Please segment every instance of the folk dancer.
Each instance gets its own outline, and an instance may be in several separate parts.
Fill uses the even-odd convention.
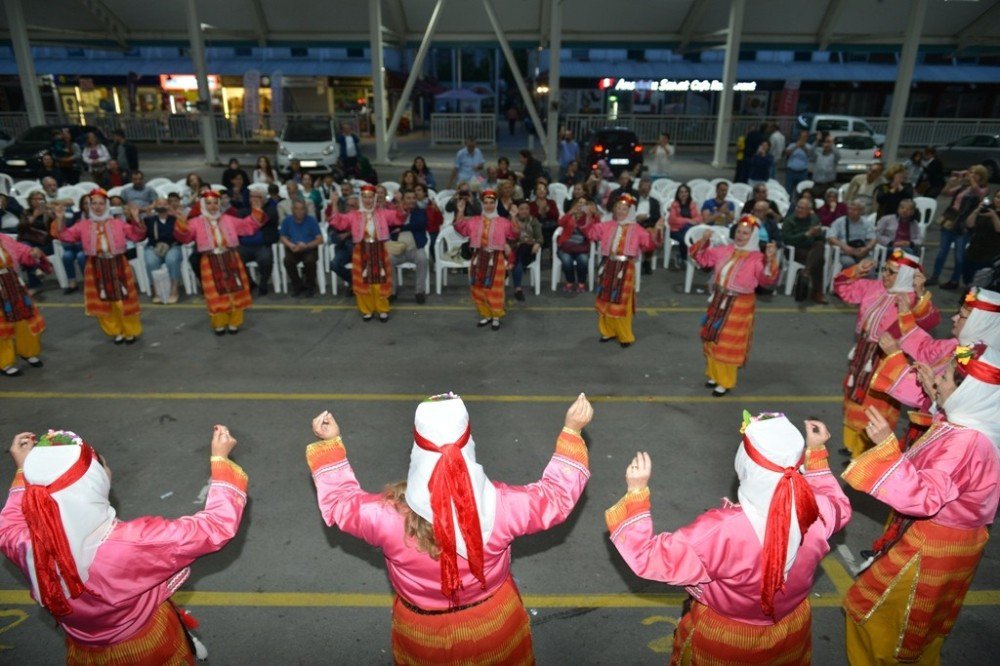
[[[448,394],[430,398],[417,406],[407,481],[389,484],[382,493],[363,492],[349,463],[339,427],[328,411],[313,420],[313,432],[321,440],[309,446],[306,455],[316,486],[319,505],[324,521],[381,549],[396,596],[393,606],[392,652],[396,664],[439,663],[534,664],[529,620],[510,572],[512,541],[519,536],[543,531],[563,522],[573,510],[589,478],[588,451],[580,431],[591,421],[593,410],[582,393],[569,409],[552,457],[538,482],[523,487],[491,482],[478,462],[466,407],[458,395]]]
[[[55,218],[55,235],[59,240],[69,243],[81,243],[87,259],[84,275],[84,293],[86,314],[97,318],[102,330],[117,344],[133,344],[141,334],[140,303],[135,279],[126,255],[126,241],[140,242],[146,238],[147,230],[137,213],[127,221],[111,215],[108,206],[108,194],[98,187],[89,193],[89,215],[65,229],[63,212],[58,206]]]
[[[736,224],[734,243],[711,247],[712,231],[706,230],[700,240],[691,246],[689,254],[700,267],[714,269],[712,278],[713,296],[701,328],[701,336],[706,363],[706,388],[711,388],[713,397],[723,397],[736,386],[738,369],[744,366],[748,359],[753,334],[756,300],[755,291],[758,286],[769,288],[775,285],[779,276],[779,270],[776,244],[772,241],[766,245],[764,254],[760,252],[759,241],[760,222],[755,216],[747,214],[742,216]]]
[[[15,436],[10,451],[18,469],[6,503],[0,514],[0,550],[29,580],[32,597],[56,618],[65,635],[68,664],[193,664],[195,657],[207,658],[207,650],[196,640],[189,640],[186,630],[198,624],[169,599],[190,574],[189,566],[199,557],[221,550],[237,532],[246,503],[247,474],[228,457],[236,443],[224,426],[215,426],[211,446],[211,477],[205,508],[196,514],[176,519],[147,516],[128,521],[119,520],[109,501],[111,473],[104,458],[72,431],[50,431],[40,438],[28,431]]]
[[[19,376],[23,374],[16,364],[18,356],[24,359],[33,367],[42,367],[40,335],[45,330],[45,322],[20,277],[22,267],[34,268],[39,267],[48,272],[51,268],[42,250],[17,241],[5,234],[0,233],[0,305],[3,315],[0,321],[0,373],[6,376]]]
[[[465,199],[459,200],[457,218],[454,224],[455,231],[468,238],[472,254],[469,271],[471,296],[480,317],[477,327],[489,326],[495,331],[501,328],[501,318],[505,316],[505,286],[508,254],[510,254],[510,243],[520,238],[520,226],[517,221],[500,216],[497,210],[497,196],[494,190],[486,190],[481,194],[482,212],[480,216],[464,217]]]
[[[893,510],[885,532],[875,545],[874,562],[860,574],[844,598],[847,656],[851,665],[910,663],[939,664],[942,645],[954,624],[988,540],[988,526],[994,521],[1000,494],[1000,350],[979,345],[955,348],[955,358],[942,375],[926,386],[940,411],[930,429],[904,453],[892,430],[891,423],[874,407],[867,408],[867,435],[876,445],[852,462],[842,476],[848,484],[888,505]]]
[[[782,414],[763,414],[754,418],[744,411],[742,441],[736,453],[739,505],[725,499],[721,508],[712,509],[673,533],[654,533],[648,484],[652,470],[649,453],[638,453],[626,470],[627,494],[605,514],[612,541],[632,571],[642,578],[686,587],[690,597],[674,636],[671,664],[810,664],[811,651],[811,610],[809,597],[816,569],[829,550],[828,539],[847,524],[851,516],[850,504],[828,466],[825,442],[831,437],[824,423],[806,420],[806,439]]]
[[[176,221],[174,232],[175,238],[182,243],[195,242],[199,259],[200,279],[210,319],[210,324],[216,335],[237,334],[244,321],[244,311],[252,305],[249,277],[238,252],[239,237],[254,235],[268,220],[257,199],[253,199],[255,205],[249,216],[240,219],[221,211],[220,194],[208,189],[202,193],[200,215],[192,219]]]
[[[592,222],[583,229],[588,240],[598,243],[602,259],[596,275],[598,285],[595,306],[598,313],[599,341],[603,343],[616,339],[622,348],[627,348],[636,341],[632,326],[635,310],[635,263],[644,253],[651,252],[662,244],[664,223],[662,219],[657,221],[652,231],[643,227],[636,222],[636,199],[630,194],[624,193],[614,202],[611,219],[603,222]]]

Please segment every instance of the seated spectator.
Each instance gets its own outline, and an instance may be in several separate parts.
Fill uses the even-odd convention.
[[[574,202],[571,210],[560,218],[559,226],[562,230],[558,240],[557,255],[562,265],[565,282],[563,291],[571,293],[575,289],[579,294],[587,291],[587,275],[590,252],[590,243],[586,237],[584,229],[591,224],[599,222],[600,219],[595,202],[579,197]]]
[[[64,290],[64,294],[70,294],[78,291],[77,276],[77,268],[82,275],[85,268],[86,260],[82,243],[72,243],[62,242],[63,249],[62,260],[67,278],[67,286]],[[79,200],[72,217],[66,220],[65,225],[68,229],[80,220],[89,216],[89,195],[82,195]]]
[[[234,157],[229,160],[227,168],[223,172],[221,176],[221,183],[226,190],[231,190],[233,186],[232,181],[234,176],[238,174],[242,177],[243,184],[247,185],[252,182],[248,173],[242,168],[238,159]]]
[[[436,182],[433,174],[428,167],[425,160],[422,156],[416,156],[412,164],[411,169],[415,174],[419,183],[423,185],[428,189],[436,189]]]
[[[919,254],[919,246],[923,244],[923,239],[915,204],[912,199],[905,199],[899,202],[897,213],[881,217],[876,224],[876,233],[877,243],[888,248],[889,253],[896,248],[901,248],[912,254]]]
[[[347,202],[350,197],[355,194],[353,190],[353,184],[348,180],[344,180],[340,185],[340,193],[337,200],[335,212],[340,213],[347,212],[348,208]]]
[[[843,268],[850,267],[869,257],[876,244],[876,236],[875,225],[864,217],[865,203],[864,199],[853,199],[848,205],[848,214],[834,221],[827,232],[827,243],[841,249],[840,262]]]
[[[498,172],[497,175],[498,181],[503,180],[509,180],[516,184],[517,176],[510,168],[509,159],[502,156],[498,158],[497,167]]]
[[[308,173],[303,173],[301,180],[301,189],[303,196],[312,202],[312,214],[315,218],[323,209],[323,197],[321,191],[314,187],[314,179],[312,175]]]
[[[651,195],[651,178],[647,175],[640,177],[636,197],[636,221],[640,226],[651,230],[662,217],[658,198]],[[643,274],[647,275],[652,273],[651,263],[653,252],[648,252],[643,255],[641,269]]]
[[[508,180],[500,180],[497,189],[498,196],[497,201],[497,212],[500,217],[511,219],[517,214],[517,207],[515,193],[516,187],[512,181]]]
[[[192,206],[198,202],[200,193],[205,185],[201,178],[197,173],[191,172],[186,176],[185,181],[186,190],[183,193],[181,202],[188,206]],[[191,215],[192,219],[197,215]]]
[[[766,139],[761,141],[753,155],[749,158],[748,178],[748,182],[751,186],[766,183],[770,177],[772,168],[774,164],[774,159],[770,152],[770,142]]]
[[[0,190],[0,220],[3,224],[2,231],[16,231],[17,226],[19,226],[25,208],[23,208],[14,196],[9,196]],[[8,215],[9,219],[5,219]]]
[[[58,183],[54,177],[45,177],[41,182],[46,203],[50,205],[62,205],[68,208],[72,207],[75,202],[69,197],[60,197],[58,193],[59,187]]]
[[[157,199],[157,194],[154,189],[145,184],[143,171],[139,170],[134,170],[131,175],[131,184],[125,187],[121,191],[121,198],[126,205],[134,203],[138,205],[141,215],[147,214]]]
[[[839,200],[838,188],[830,187],[825,191],[822,204],[815,210],[823,227],[827,228],[838,218],[847,215],[847,205]]]
[[[445,207],[446,212],[455,213],[457,218],[458,208],[458,203],[460,200],[464,201],[463,212],[465,216],[472,217],[480,215],[482,211],[482,207],[478,197],[473,191],[469,183],[463,181],[459,183],[452,197],[447,203]]]
[[[443,213],[437,205],[428,195],[427,188],[422,184],[418,182],[414,190],[416,198],[416,205],[425,211],[427,218],[427,231],[429,236],[431,259],[434,259],[434,244],[435,244],[444,220]]]
[[[317,288],[317,278],[318,248],[324,241],[317,221],[314,216],[307,214],[306,201],[296,199],[292,204],[292,213],[283,220],[280,226],[280,241],[285,247],[284,267],[292,286],[292,297],[298,297],[304,295],[308,297],[315,295]],[[299,262],[303,263],[303,276],[299,276],[298,267]]]
[[[291,159],[289,163],[289,174],[285,181],[286,183],[293,182],[297,184],[301,184],[303,175],[305,173],[302,168],[300,160],[296,159]]]
[[[376,201],[375,205],[376,209],[389,209],[395,207],[395,202],[389,198],[387,188],[381,184],[376,185]]]
[[[815,197],[819,197],[830,187],[835,185],[837,181],[837,171],[840,157],[835,145],[834,137],[828,135],[823,140],[821,149],[813,152],[810,158],[812,170],[812,179],[814,183],[812,190]]]
[[[305,196],[301,190],[299,184],[293,180],[288,180],[286,184],[287,197],[278,204],[278,218],[283,221],[292,215],[292,206],[295,201],[301,201],[305,203],[306,207],[306,215],[315,218],[316,212],[313,200]]]
[[[568,187],[572,187],[584,181],[586,176],[586,174],[581,168],[578,160],[573,160],[568,164],[560,181]]]
[[[912,153],[910,158],[902,164],[906,173],[906,180],[912,187],[916,188],[923,174],[923,150],[917,150]]]
[[[866,173],[855,176],[850,182],[844,199],[848,201],[860,201],[864,207],[863,214],[869,214],[875,211],[876,202],[875,197],[879,187],[886,182],[883,176],[883,166],[881,162],[876,162],[871,165]]]
[[[336,207],[340,196],[339,188],[335,181],[334,175],[331,171],[323,174],[320,180],[316,183],[315,187],[319,190],[325,205],[322,217],[328,218],[332,212],[332,208]]]
[[[716,186],[716,193],[715,197],[706,201],[702,206],[702,222],[705,224],[728,227],[734,221],[735,215],[735,208],[733,204],[727,200],[729,185],[725,182],[719,182]]]
[[[108,161],[107,166],[99,182],[102,188],[106,190],[117,187],[122,187],[127,186],[130,182],[130,174],[122,169],[118,161],[114,159]]]
[[[256,166],[253,172],[252,179],[252,183],[270,184],[276,182],[277,178],[268,157],[262,155],[257,158]]]
[[[351,263],[354,245],[350,229],[342,232],[337,231],[333,222],[336,217],[359,209],[360,203],[358,195],[350,193],[343,196],[344,210],[336,212],[331,218],[328,230],[329,240],[334,246],[334,250],[330,265],[330,269],[348,285],[348,295],[351,295],[350,287],[352,282],[352,270],[346,266]],[[349,182],[345,181],[345,185]]]
[[[531,215],[541,223],[543,236],[545,240],[544,246],[549,247],[551,236],[558,224],[559,216],[559,210],[554,200],[549,197],[548,185],[540,182],[535,184],[533,191],[534,197],[529,205]]]
[[[36,174],[38,180],[41,182],[46,178],[53,178],[56,182],[58,186],[62,186],[65,181],[63,172],[58,166],[51,153],[45,151],[40,158],[40,167]]]
[[[760,244],[760,251],[763,252],[769,242],[774,242],[780,250],[783,246],[783,240],[780,225],[781,218],[779,214],[774,212],[765,201],[757,201],[752,210],[752,214],[760,221],[760,227],[758,231]],[[730,234],[731,238],[735,238],[735,224],[730,230]]]
[[[702,223],[702,218],[698,211],[697,203],[691,197],[691,189],[685,184],[680,184],[676,190],[674,200],[671,204],[668,214],[667,220],[670,238],[679,243],[678,249],[682,263],[687,260],[687,247],[685,241],[685,236],[690,227]]]
[[[605,204],[604,208],[609,211],[613,206],[614,202],[618,201],[620,197],[626,194],[635,197],[636,193],[635,184],[631,173],[627,170],[623,170],[618,176],[616,180],[618,187],[610,191],[604,200]]]
[[[523,274],[526,267],[539,260],[539,254],[544,240],[542,223],[532,214],[530,203],[522,199],[516,202],[516,213],[513,219],[519,225],[519,238],[513,245],[512,251],[513,257],[512,282],[516,300],[521,301],[525,300],[522,286]]]
[[[497,174],[499,173],[495,165],[487,165],[485,169],[485,173],[483,177],[482,186],[482,190],[491,190],[496,191],[499,183]]]
[[[415,173],[411,170],[407,169],[402,172],[399,182],[399,191],[401,192],[405,190],[413,190],[419,181],[418,180]]]
[[[429,241],[428,232],[428,218],[426,210],[418,206],[416,191],[409,189],[400,189],[399,208],[407,214],[403,226],[391,228],[392,239],[404,242],[406,248],[401,254],[390,254],[390,261],[393,269],[402,263],[411,263],[415,265],[415,299],[418,304],[424,304],[426,300],[426,284],[429,267],[428,255],[424,249]],[[400,285],[394,283],[397,293]]]
[[[760,183],[754,185],[750,196],[744,205],[741,211],[742,214],[752,213],[755,205],[759,200],[767,203],[771,211],[780,219],[781,215],[780,210],[775,201],[768,198],[768,190],[766,184]]]
[[[794,248],[794,260],[804,265],[806,271],[810,278],[811,297],[814,302],[824,305],[828,302],[823,292],[825,258],[824,260],[825,230],[819,218],[806,199],[800,198],[796,203],[795,207],[784,220],[781,229],[785,243]]]
[[[178,219],[185,219],[176,206],[172,210],[165,199],[159,199],[154,202],[151,215],[147,216],[144,221],[147,231],[147,244],[144,250],[145,258],[150,284],[153,284],[153,272],[165,264],[170,277],[170,293],[165,303],[173,304],[179,300],[178,289],[181,278],[182,249],[174,234],[175,225]],[[163,302],[154,289],[153,302]]]
[[[899,203],[905,199],[912,199],[914,195],[913,187],[907,182],[906,170],[902,164],[895,164],[885,171],[886,182],[882,183],[876,190],[875,196],[877,213],[879,218],[894,214],[898,209]]]
[[[85,143],[81,151],[81,158],[93,180],[98,183],[102,181],[103,174],[111,157],[107,148],[100,142],[95,133],[91,132],[86,135]]]
[[[577,182],[571,186],[569,194],[564,201],[563,206],[563,212],[565,213],[571,210],[577,199],[587,199],[587,195],[584,183],[582,182]]]
[[[992,267],[1000,258],[1000,188],[993,193],[992,201],[987,205],[985,200],[977,210],[977,214],[967,218],[966,225],[969,237],[963,269],[963,280],[965,284],[972,284],[976,272],[982,269]],[[993,290],[995,286],[985,285]]]
[[[30,246],[41,249],[47,256],[54,253],[52,242],[51,230],[54,219],[55,211],[53,207],[46,203],[44,192],[37,190],[31,193],[28,198],[28,207],[25,209],[17,231],[17,240]],[[28,287],[29,295],[33,295],[41,286],[41,281],[34,269],[28,272]]]
[[[268,292],[268,281],[272,276],[274,258],[272,246],[279,241],[279,229],[278,204],[280,200],[279,187],[275,182],[268,185],[268,197],[258,190],[251,190],[248,194],[248,207],[252,210],[255,204],[259,204],[265,216],[265,221],[254,234],[247,236],[239,236],[239,244],[237,251],[245,267],[251,262],[256,262],[259,274],[257,284],[258,296],[265,296]],[[251,271],[247,270],[248,277]]]

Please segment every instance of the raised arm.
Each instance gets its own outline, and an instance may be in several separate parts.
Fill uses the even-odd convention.
[[[845,268],[839,274],[835,276],[833,286],[835,294],[844,301],[851,304],[859,304],[866,293],[876,285],[876,281],[864,278],[874,266],[874,261],[866,259],[855,265]]]
[[[23,570],[26,570],[27,562],[26,552],[31,540],[30,533],[21,508],[24,494],[23,462],[37,441],[37,437],[34,433],[24,432],[14,436],[9,452],[13,459],[16,470],[7,500],[0,514],[0,551],[13,563]]]
[[[831,471],[828,464],[828,453],[825,445],[831,436],[827,428],[821,421],[806,420],[805,427],[807,446],[803,476],[813,490],[821,521],[814,523],[821,526],[827,539],[846,526],[852,515],[851,505],[841,486]]]
[[[257,206],[250,211],[250,214],[242,218],[232,218],[236,232],[238,236],[250,236],[257,232],[266,222],[267,218],[262,209]]]
[[[772,241],[767,244],[763,258],[760,265],[757,269],[757,273],[756,277],[758,284],[764,287],[772,287],[777,283],[779,276],[779,264],[777,252],[777,245]]]

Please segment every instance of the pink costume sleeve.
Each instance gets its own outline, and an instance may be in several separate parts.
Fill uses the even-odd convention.
[[[58,236],[60,241],[67,243],[80,243],[83,231],[83,227],[88,225],[79,222],[71,227],[64,228],[60,231]]]
[[[124,234],[126,239],[136,243],[146,239],[147,235],[147,231],[144,224],[133,224],[125,220],[121,220]]]
[[[325,523],[329,526],[336,525],[340,530],[359,538],[374,546],[381,547],[383,542],[380,526],[388,521],[381,520],[386,512],[398,513],[381,495],[369,493],[362,490],[348,461],[342,440],[339,436],[333,439],[314,443],[307,447],[306,456],[316,488],[318,504]]]
[[[877,284],[875,280],[864,279],[859,275],[858,268],[858,264],[844,269],[840,273],[835,276],[833,286],[835,294],[842,300],[851,304],[860,304],[866,294],[873,286]]]
[[[18,469],[11,486],[7,501],[0,513],[0,551],[13,563],[23,570],[26,568],[26,557],[27,547],[30,543],[30,535],[21,508],[24,491],[23,473]]]
[[[770,262],[768,262],[766,255],[762,255],[762,260],[760,264],[756,269],[756,279],[759,285],[766,287],[772,287],[777,283],[780,271],[777,256]]]
[[[645,228],[639,227],[642,232],[639,236],[639,247],[641,252],[650,252],[656,249],[662,244],[659,239],[659,234],[654,233]]]
[[[711,240],[699,240],[690,247],[689,252],[690,255],[701,268],[711,268],[717,265],[721,259],[725,256],[728,246],[711,247]]]
[[[819,513],[821,524],[827,539],[847,525],[851,518],[852,512],[850,503],[839,483],[828,467],[828,453],[825,448],[817,450],[807,450],[804,477],[813,490]]]
[[[944,358],[950,357],[959,343],[956,338],[936,339],[923,328],[932,328],[923,325],[922,321],[926,321],[930,315],[929,311],[919,322],[910,310],[899,315],[899,323],[902,336],[899,341],[901,349],[914,360],[929,365],[934,365]]]
[[[503,521],[497,520],[494,536],[508,543],[518,536],[536,533],[548,529],[565,521],[576,505],[590,477],[587,449],[583,439],[578,435],[563,429],[558,438],[555,451],[539,481],[525,486],[510,486],[500,483],[494,483],[498,490],[498,512],[503,514]],[[500,530],[506,531],[501,536],[495,533]]]
[[[351,215],[347,213],[334,213],[330,218],[329,222],[332,227],[341,232],[347,231],[351,229]]]
[[[196,240],[196,234],[194,230],[194,221],[202,218],[198,217],[187,219],[185,223],[186,231],[181,231],[181,224],[174,224],[174,236],[177,241],[183,244],[187,244]]]
[[[595,217],[594,219],[583,227],[581,231],[587,239],[588,241],[600,243],[603,233],[604,223]]]
[[[909,368],[898,376],[886,392],[902,404],[926,412],[931,408],[933,401],[927,396],[918,380],[916,372],[913,368]]]
[[[465,237],[469,237],[470,231],[470,224],[475,218],[464,217],[460,220],[456,220],[453,226],[456,232]]]
[[[32,246],[17,241],[13,241],[6,246],[8,250],[13,256],[18,265],[25,267],[32,267],[39,264],[39,260],[31,255]]]
[[[242,218],[232,217],[234,227],[238,236],[249,236],[255,234],[266,220],[262,211],[252,211],[249,215]]]
[[[508,223],[505,234],[505,238],[508,240],[517,240],[520,235],[519,224],[512,220],[508,220]]]
[[[396,227],[404,225],[408,216],[407,212],[401,209],[395,209],[397,210],[387,211],[386,221],[389,227]]]

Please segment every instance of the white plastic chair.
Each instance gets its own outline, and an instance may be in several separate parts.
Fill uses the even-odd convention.
[[[435,263],[434,268],[437,295],[441,294],[442,287],[447,284],[448,270],[453,268],[460,269],[469,269],[471,261],[460,258],[456,260],[449,254],[456,251],[467,240],[457,232],[452,225],[442,226],[435,244]]]
[[[387,193],[387,197],[390,201],[394,198],[396,193],[400,190],[401,186],[398,182],[392,181],[384,181],[379,184],[385,188]]]
[[[331,292],[336,297],[339,293],[339,287],[340,277],[335,272],[330,269],[330,263],[335,255],[335,244],[328,242],[325,244],[326,250],[326,255],[330,261],[323,267],[330,272]],[[353,267],[353,262],[346,262],[345,267],[349,270]]]
[[[403,281],[403,270],[413,270],[415,273],[417,267],[415,262],[404,262],[396,265],[396,280],[393,285],[394,293]],[[428,264],[428,269],[425,278],[425,294],[430,292],[430,278],[431,270],[430,243],[428,242],[422,249],[427,258]]]
[[[193,241],[182,246],[182,256],[181,269],[182,281],[185,291],[189,295],[193,295],[198,293],[200,283],[200,279],[191,266],[190,261],[191,256],[194,254],[195,246]]]
[[[436,193],[434,200],[440,210],[444,213],[446,204],[449,202],[454,195],[455,191],[454,189],[444,189]]]
[[[922,230],[925,230],[933,221],[936,215],[937,205],[937,200],[929,197],[915,197],[914,202],[916,209],[919,214],[919,218]]]
[[[685,234],[684,240],[685,244],[689,251],[685,271],[685,293],[690,293],[692,288],[695,272],[700,268],[691,256],[690,249],[692,245],[699,241],[706,230],[711,230],[714,234],[710,245],[715,246],[727,244],[730,242],[727,228],[713,225],[694,225]]]
[[[707,182],[702,182],[694,185],[688,184],[691,191],[691,196],[693,200],[704,202],[715,196],[715,187]]]
[[[696,179],[691,179],[686,182],[689,188],[693,188],[699,185],[706,184],[710,184],[708,180],[703,178],[694,178]]]
[[[675,189],[680,184],[669,178],[658,178],[651,183],[651,191],[662,198],[664,192],[672,187]]]
[[[845,183],[838,188],[838,202],[844,202],[845,200],[846,194],[848,190],[850,185],[849,183]]]
[[[152,188],[156,191],[159,198],[166,198],[171,194],[176,194],[183,198],[183,189],[174,183],[166,183]]]
[[[841,251],[840,247],[834,246],[827,244],[824,249],[824,283],[823,288],[824,292],[829,292],[832,288],[832,282],[835,275],[843,268],[840,263]]]
[[[789,194],[782,183],[773,178],[768,180],[766,184],[768,188],[769,196],[773,199],[775,194],[783,194],[786,199],[789,198]]]
[[[753,191],[753,189],[748,183],[732,183],[729,188],[729,196],[734,197],[742,202],[746,202],[749,198]]]
[[[815,184],[813,180],[802,180],[796,187],[796,193],[800,194],[807,189],[813,188]]]
[[[804,264],[795,261],[795,248],[789,245],[785,247],[785,265],[787,268],[786,272],[785,295],[791,297],[793,290],[796,277],[799,271],[805,268]]]
[[[53,240],[53,254],[46,256],[53,268],[53,273],[57,279],[59,286],[64,289],[68,287],[68,277],[62,259],[64,252],[64,248],[62,242],[58,240]]]
[[[732,189],[733,184],[728,178],[716,178],[709,181],[709,183],[713,189],[720,183],[725,183]]]
[[[167,178],[162,177],[158,177],[147,181],[146,185],[156,190],[159,186],[166,185],[174,185],[173,181]]]
[[[274,245],[272,249],[274,253],[274,265],[277,269],[277,273],[280,278],[281,289],[283,293],[288,293],[290,280],[284,265],[284,261],[286,254],[286,249],[283,244],[279,242]],[[318,258],[316,266],[316,271],[317,289],[320,294],[326,293],[326,275],[329,263],[326,251],[327,245],[324,243],[317,247],[318,253]],[[302,262],[299,262],[295,269],[301,270]]]
[[[40,182],[36,180],[32,181],[19,181],[13,184],[13,191],[17,194],[27,198],[31,192],[38,190],[44,190]]]
[[[570,193],[569,190],[565,184],[558,182],[553,182],[548,185],[549,193],[549,197],[556,202],[561,212],[562,206],[565,200]]]
[[[15,183],[12,177],[4,173],[0,173],[0,193],[9,194],[13,192]]]
[[[138,288],[144,295],[149,296],[152,294],[152,290],[145,257],[145,249],[148,244],[146,239],[134,244],[130,241],[126,243],[126,247],[130,248],[134,247],[136,251],[136,258],[129,261],[134,274]]]
[[[107,191],[108,198],[118,196],[120,197],[123,190],[125,186],[119,186],[111,188]]]

